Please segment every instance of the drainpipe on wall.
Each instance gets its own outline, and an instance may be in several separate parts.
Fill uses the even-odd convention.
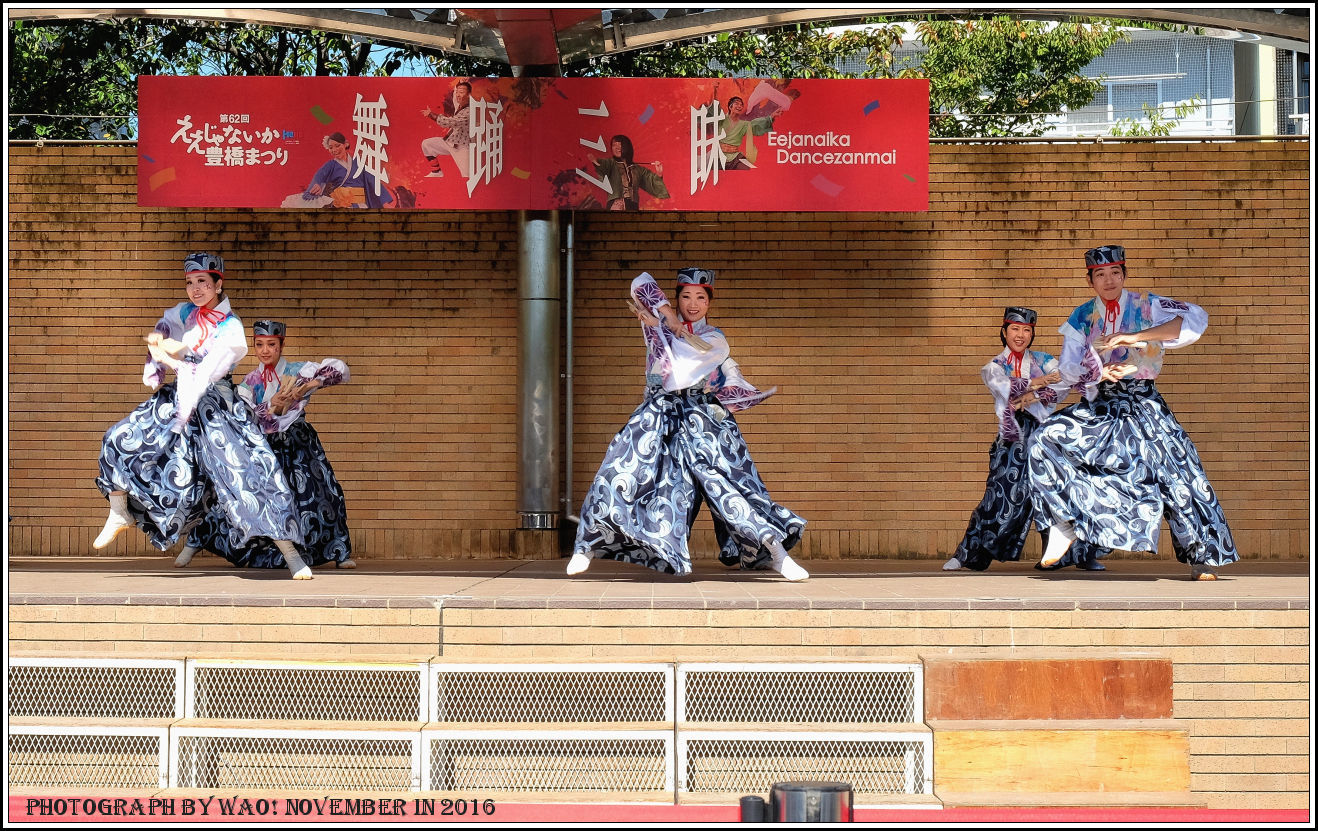
[[[519,526],[514,548],[519,556],[557,557],[557,522],[560,509],[558,455],[560,276],[559,216],[556,211],[518,211],[518,310],[518,500]]]
[[[573,448],[574,413],[573,380],[574,350],[573,338],[574,292],[574,250],[575,214],[569,211],[565,231],[565,280],[566,306],[564,315],[565,325],[564,420],[564,476],[563,515],[573,527],[580,522],[574,513],[573,476]]]

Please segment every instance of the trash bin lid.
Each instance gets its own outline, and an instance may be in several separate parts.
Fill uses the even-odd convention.
[[[772,786],[772,790],[792,793],[810,791],[833,793],[852,791],[852,787],[849,783],[820,781],[796,781],[776,783]]]

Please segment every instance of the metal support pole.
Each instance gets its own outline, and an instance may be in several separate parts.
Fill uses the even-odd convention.
[[[1276,48],[1262,44],[1238,41],[1234,46],[1234,99],[1236,103],[1236,124],[1234,132],[1238,135],[1264,135],[1277,133],[1276,70]]]
[[[555,528],[560,509],[560,478],[558,449],[560,280],[559,259],[559,217],[557,211],[518,211],[519,317],[518,350],[518,497],[519,528],[523,530],[546,530]]]

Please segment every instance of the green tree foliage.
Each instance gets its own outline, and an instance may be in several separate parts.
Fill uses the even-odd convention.
[[[1135,137],[1139,136],[1158,137],[1169,136],[1180,121],[1197,111],[1204,101],[1196,95],[1192,98],[1174,106],[1171,116],[1166,115],[1161,107],[1152,107],[1147,104],[1141,104],[1142,116],[1138,118],[1121,118],[1116,121],[1110,131],[1110,135]]]
[[[643,77],[695,77],[713,74],[786,78],[924,78],[930,80],[931,136],[1025,136],[1042,134],[1046,115],[1089,105],[1102,84],[1081,75],[1081,69],[1125,36],[1116,24],[1098,22],[1046,23],[999,16],[973,20],[925,19],[914,27],[925,50],[915,58],[896,58],[895,51],[902,43],[904,28],[891,19],[874,19],[862,27],[835,31],[830,23],[803,24],[761,33],[728,33],[617,56],[575,69],[571,74]],[[863,56],[865,69],[849,73],[838,68]]]
[[[81,23],[38,25],[15,20],[9,25],[8,84],[9,112],[20,114],[101,115],[121,116],[111,120],[57,119],[10,115],[9,138],[128,138],[131,132],[128,121],[121,117],[136,111],[136,74],[162,72],[157,49],[143,49],[141,45],[150,43],[149,28],[143,21],[130,19],[89,25]]]
[[[931,134],[935,136],[1004,136],[1041,134],[1046,115],[1088,105],[1101,85],[1080,75],[1081,69],[1124,35],[1115,23],[1043,23],[1000,16],[966,21],[926,18],[915,27],[925,50],[913,59],[895,57],[906,30],[893,19],[874,19],[863,27],[835,28],[828,23],[802,24],[757,32],[723,33],[563,66],[564,76],[641,77],[905,78],[928,78],[931,90]],[[407,63],[425,66],[436,75],[510,75],[510,67],[470,58],[402,47],[390,47],[332,33],[189,20],[153,22],[130,18],[124,20],[10,24],[10,110],[14,113],[48,113],[68,115],[130,114],[135,111],[137,74],[322,75],[392,75]],[[87,120],[10,118],[10,138],[89,138]],[[131,138],[131,122],[119,121],[112,135]],[[97,122],[90,137],[107,136],[104,124]],[[862,62],[865,69],[849,72],[838,67]]]
[[[9,30],[9,112],[30,115],[10,117],[9,138],[132,138],[135,132],[136,82],[137,75],[222,75],[331,76],[391,75],[421,52],[414,47],[386,46],[338,34],[311,30],[289,30],[266,26],[186,20],[150,21],[139,18],[42,23],[12,21]],[[114,116],[110,119],[53,118],[53,116]]]
[[[762,32],[723,33],[649,49],[625,53],[564,69],[564,75],[612,77],[691,77],[728,76],[780,78],[846,78],[855,76],[838,68],[841,63],[864,51],[876,65],[891,65],[893,50],[901,45],[903,29],[897,24],[875,25],[842,31],[828,31],[833,24],[822,22],[813,24],[803,24]]]
[[[1081,69],[1125,36],[1117,26],[1097,22],[1048,23],[1001,17],[967,21],[925,20],[916,29],[927,50],[916,67],[900,68],[898,77],[925,77],[931,84],[931,134],[937,136],[1029,136],[1043,133],[1045,115],[1088,105],[1102,85],[1081,75]]]

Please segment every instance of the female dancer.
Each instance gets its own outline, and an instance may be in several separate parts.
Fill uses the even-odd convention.
[[[347,526],[344,496],[317,434],[303,416],[307,401],[314,390],[346,382],[351,377],[345,363],[333,358],[318,362],[287,362],[282,356],[286,327],[283,322],[264,320],[254,323],[254,347],[261,366],[247,375],[238,391],[254,407],[256,418],[279,462],[287,482],[292,486],[304,542],[302,547],[312,566],[332,561],[340,568],[355,568]],[[212,510],[190,535],[186,546],[176,559],[175,567],[185,567],[201,547],[216,552],[237,566],[273,568],[281,566],[281,552],[266,538],[254,538],[239,546],[232,546],[223,511]]]
[[[1086,399],[1062,411],[1037,430],[1027,444],[1028,465],[1037,511],[1052,528],[1041,565],[1057,563],[1077,539],[1103,547],[1156,552],[1162,515],[1167,518],[1177,559],[1190,565],[1191,580],[1216,580],[1216,568],[1239,558],[1220,504],[1204,472],[1195,446],[1156,389],[1154,381],[1160,372],[1165,350],[1195,343],[1206,329],[1207,315],[1200,307],[1182,301],[1124,289],[1127,274],[1124,248],[1110,245],[1090,249],[1085,256],[1089,284],[1097,296],[1076,309],[1061,328],[1065,341],[1059,368],[1063,384],[1086,383]]]
[[[1007,307],[999,334],[1004,350],[981,369],[981,376],[993,397],[1000,430],[990,449],[990,466],[984,496],[972,514],[964,536],[953,557],[944,564],[943,570],[967,569],[985,571],[993,561],[1019,561],[1034,513],[1026,470],[1025,441],[1052,412],[1063,392],[1051,386],[1060,380],[1056,358],[1045,352],[1029,350],[1034,340],[1037,312],[1023,307]],[[1082,570],[1106,570],[1093,556],[1074,562]],[[1046,527],[1041,530],[1046,543]]]
[[[103,549],[125,528],[140,523],[153,545],[165,551],[200,520],[213,506],[224,514],[232,543],[237,546],[258,535],[271,538],[296,580],[313,576],[294,548],[302,539],[292,493],[249,407],[238,397],[228,373],[247,353],[245,333],[223,290],[224,266],[220,256],[195,252],[184,261],[187,300],[168,310],[146,339],[151,357],[144,369],[143,382],[158,391],[104,435],[97,485],[110,501],[110,514],[93,547]],[[176,373],[177,383],[161,386],[166,366]]]
[[[666,573],[687,574],[693,569],[688,548],[689,531],[702,500],[709,502],[720,544],[720,561],[748,568],[771,567],[791,581],[805,580],[809,575],[786,552],[798,543],[806,521],[770,499],[731,412],[756,404],[773,391],[762,393],[745,383],[730,356],[726,336],[705,320],[712,297],[713,271],[689,267],[678,272],[678,316],[652,276],[644,272],[632,283],[633,308],[642,322],[647,348],[647,387],[644,400],[613,440],[583,504],[574,552],[566,570],[569,575],[584,573],[594,556],[632,562]]]

